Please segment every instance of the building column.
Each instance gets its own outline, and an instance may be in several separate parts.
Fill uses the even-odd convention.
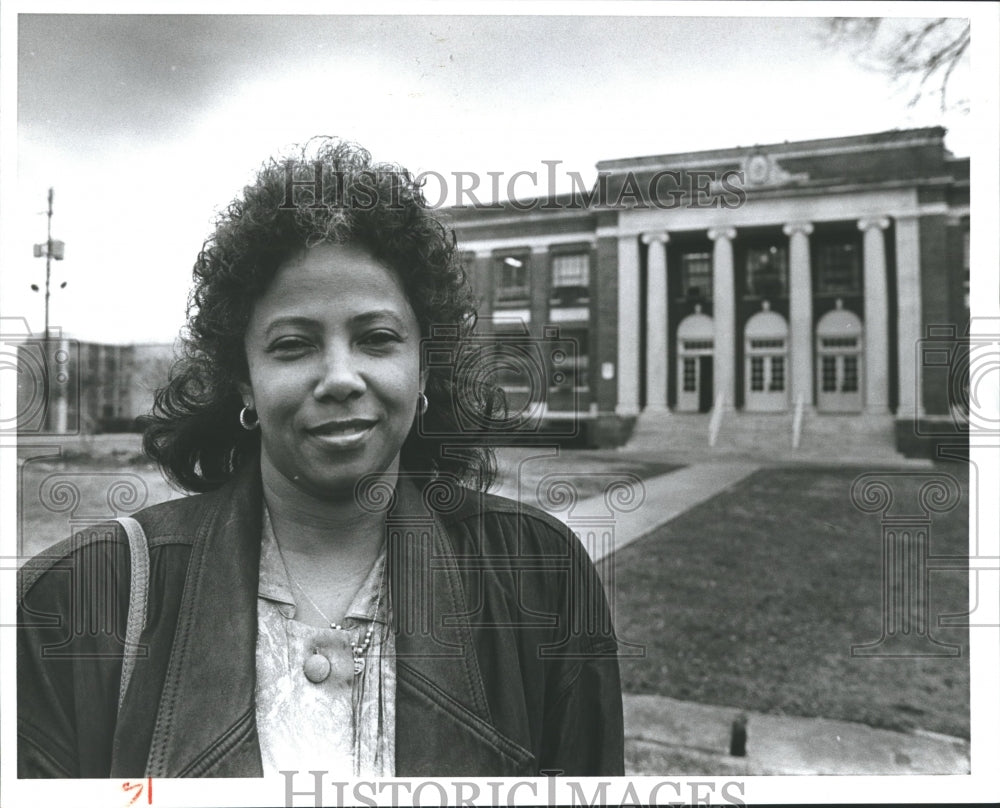
[[[864,272],[864,352],[865,374],[865,412],[869,414],[888,414],[889,369],[888,364],[888,295],[886,258],[883,232],[889,225],[888,217],[871,217],[859,220],[858,227],[863,232]]]
[[[708,236],[714,243],[713,258],[713,311],[714,333],[713,355],[714,397],[725,395],[724,407],[733,407],[735,403],[735,307],[734,264],[732,242],[736,235],[735,227],[722,227],[709,229]]]
[[[470,274],[473,279],[474,290],[479,300],[479,315],[484,318],[491,318],[493,313],[496,281],[494,277],[493,256],[492,249],[479,247],[474,250],[474,265]]]
[[[896,217],[897,320],[897,359],[899,379],[899,402],[897,418],[920,418],[924,416],[921,370],[918,358],[919,341],[921,337],[922,302],[920,271],[919,216]]]
[[[618,391],[616,414],[622,416],[636,416],[639,411],[639,337],[637,325],[640,321],[639,258],[639,246],[637,236],[625,235],[618,238]]]
[[[790,275],[790,334],[789,357],[791,368],[791,403],[795,407],[800,398],[807,409],[813,405],[813,361],[814,355],[812,342],[813,328],[811,271],[809,238],[815,228],[808,221],[785,224],[783,231],[789,237]]]
[[[529,266],[529,275],[531,326],[530,331],[537,339],[542,337],[544,324],[548,323],[550,288],[550,275],[548,245],[532,245]]]
[[[667,412],[668,322],[666,245],[670,237],[666,232],[644,233],[641,240],[648,246],[647,267],[647,302],[646,403],[645,412]]]

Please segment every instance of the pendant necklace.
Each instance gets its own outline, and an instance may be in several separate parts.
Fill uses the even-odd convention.
[[[353,637],[349,640],[352,651],[354,675],[359,676],[365,669],[365,655],[370,646],[375,626],[375,621],[378,616],[384,584],[387,563],[384,559],[379,585],[375,608],[364,636],[360,642],[356,642]],[[286,562],[285,567],[290,580],[299,590],[313,608],[333,630],[348,631],[341,624],[330,620],[308,594],[291,572]],[[315,657],[320,655],[317,651],[312,659],[307,660],[306,676],[314,682],[314,675],[310,675],[309,667]],[[329,671],[329,661],[322,657],[326,661],[327,675]],[[284,561],[279,544],[279,553]],[[324,674],[321,679],[326,679]]]

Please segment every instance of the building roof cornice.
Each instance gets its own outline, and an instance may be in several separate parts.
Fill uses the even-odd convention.
[[[739,162],[750,153],[765,152],[775,157],[785,158],[828,155],[867,151],[873,151],[929,145],[940,145],[943,149],[943,139],[946,131],[943,126],[916,129],[894,130],[855,136],[741,146],[718,149],[604,160],[597,163],[597,170],[610,173],[651,170],[667,167],[678,169],[687,168],[705,168],[710,166]]]

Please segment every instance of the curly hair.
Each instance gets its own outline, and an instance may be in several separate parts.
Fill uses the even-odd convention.
[[[194,284],[188,303],[182,354],[171,369],[167,385],[157,392],[151,414],[143,417],[144,450],[176,484],[193,493],[217,489],[243,466],[259,460],[260,432],[242,430],[237,417],[243,405],[238,386],[249,379],[244,336],[255,301],[265,292],[280,266],[304,249],[323,242],[363,246],[400,277],[424,337],[456,356],[476,323],[475,299],[456,250],[455,236],[430,213],[419,182],[405,169],[395,164],[373,163],[369,152],[355,144],[327,137],[310,139],[293,157],[265,161],[251,185],[219,215],[213,234],[206,240],[193,267]],[[425,393],[430,403],[419,431],[414,425],[401,448],[400,466],[426,481],[445,472],[482,491],[490,486],[497,470],[491,446],[480,440],[459,452],[440,450],[449,439],[468,435],[467,417],[460,423],[460,412],[483,424],[506,414],[503,393],[474,361],[429,366]]]

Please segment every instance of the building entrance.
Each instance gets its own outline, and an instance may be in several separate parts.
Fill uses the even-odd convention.
[[[863,370],[862,325],[860,319],[852,312],[839,308],[826,314],[817,325],[817,353],[816,372],[817,410],[823,412],[861,412],[863,408],[863,391],[862,386]]]
[[[677,372],[678,378],[676,411],[681,412],[709,412],[713,403],[713,364],[714,324],[711,317],[699,313],[690,315],[679,324],[677,336],[678,353]]]
[[[747,323],[745,330],[745,367],[744,378],[745,410],[761,412],[774,411],[784,411],[788,409],[788,365],[787,361],[788,327],[784,318],[778,313],[765,310],[752,316]]]

